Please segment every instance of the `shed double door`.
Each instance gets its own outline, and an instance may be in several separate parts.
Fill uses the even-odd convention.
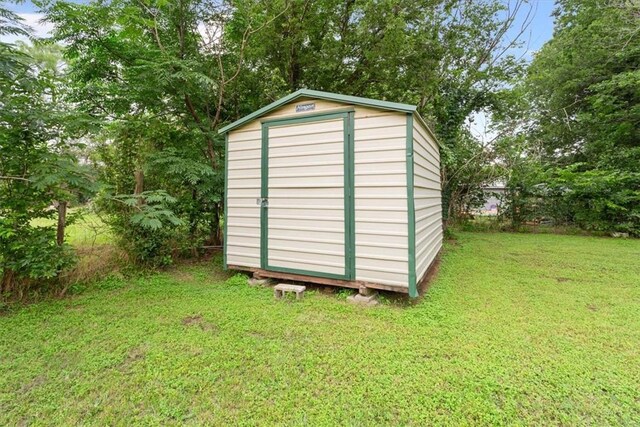
[[[266,121],[262,123],[261,264],[263,269],[274,271],[337,279],[353,279],[355,267],[354,240],[353,163],[353,112],[321,114],[297,118]]]

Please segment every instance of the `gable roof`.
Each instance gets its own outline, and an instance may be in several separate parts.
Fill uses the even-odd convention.
[[[321,99],[340,102],[348,104],[368,106],[388,110],[410,113],[416,113],[416,107],[412,105],[385,101],[353,96],[343,95],[334,93],[305,89],[300,89],[230,124],[220,129],[218,133],[221,134],[228,132],[250,121],[260,117],[277,108],[283,105],[300,98],[308,98]]]

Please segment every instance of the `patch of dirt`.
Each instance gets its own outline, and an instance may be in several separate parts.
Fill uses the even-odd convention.
[[[200,327],[204,331],[213,331],[213,332],[217,331],[217,327],[214,324],[207,321],[200,315],[195,315],[193,316],[187,316],[182,320],[182,324],[189,327],[196,326]]]
[[[185,317],[182,321],[183,325],[188,326],[192,326],[190,325],[198,324],[201,320],[202,322],[202,316],[200,315],[194,315],[196,316],[191,316]]]
[[[318,290],[319,293],[326,295],[331,295],[336,293],[340,288],[335,287],[331,286],[318,286],[317,290]]]
[[[142,347],[136,347],[131,349],[121,364],[119,368],[122,371],[128,370],[132,365],[139,361],[143,360],[146,356],[146,350]]]
[[[145,358],[147,356],[146,355],[145,351],[139,348],[135,348],[127,355],[127,359],[126,360],[130,362],[134,362]]]
[[[265,339],[267,335],[257,331],[251,331],[253,332],[249,332],[248,335],[253,338],[260,339]]]
[[[587,308],[592,311],[594,311],[594,312],[598,310],[598,309],[595,305],[591,304],[587,305]]]
[[[179,281],[183,281],[194,282],[195,278],[193,274],[187,271],[177,269],[170,271],[170,275],[174,278]]]
[[[568,282],[572,280],[569,278],[561,277],[557,277],[556,280],[560,283]]]
[[[85,306],[81,304],[73,303],[71,303],[66,305],[67,310],[77,312],[81,312],[85,311]]]
[[[449,238],[445,240],[445,242],[446,244],[452,246],[461,246],[461,244],[457,239],[453,238]]]
[[[33,389],[38,387],[42,385],[46,382],[46,377],[43,375],[38,375],[33,379],[29,382],[22,385],[21,390],[20,388],[21,393],[25,393],[30,391]]]

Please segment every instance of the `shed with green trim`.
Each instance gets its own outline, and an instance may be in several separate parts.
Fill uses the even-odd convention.
[[[254,271],[260,276],[299,280],[348,287],[392,290],[418,296],[417,289],[442,247],[442,226],[439,148],[436,138],[412,105],[403,104],[303,89],[289,95],[221,129],[220,133],[226,134],[225,221],[224,263],[227,268]]]

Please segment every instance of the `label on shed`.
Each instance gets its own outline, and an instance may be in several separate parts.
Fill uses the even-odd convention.
[[[311,111],[315,110],[315,103],[309,103],[305,104],[300,104],[296,105],[296,112],[302,112]]]

